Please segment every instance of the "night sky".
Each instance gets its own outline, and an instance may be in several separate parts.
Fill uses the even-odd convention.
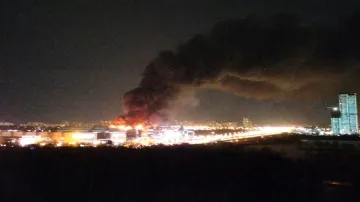
[[[360,1],[305,0],[280,1],[256,0],[239,1],[231,0],[171,0],[115,1],[78,1],[63,1],[3,0],[0,5],[0,58],[0,121],[5,121],[18,123],[31,121],[60,122],[67,120],[85,121],[110,120],[122,113],[122,95],[137,86],[141,78],[141,74],[147,64],[163,49],[173,49],[196,34],[206,32],[219,21],[232,18],[242,18],[253,13],[264,16],[281,12],[289,12],[297,14],[305,21],[330,24],[335,23],[338,16],[350,14],[360,8]],[[199,101],[197,106],[188,107],[176,116],[180,119],[203,120],[241,120],[243,116],[248,116],[256,123],[317,123],[321,124],[329,122],[326,107],[335,104],[337,98],[319,102],[312,101],[304,102],[295,101],[277,102],[270,100],[256,100],[239,97],[229,93],[216,90],[202,89],[197,92]]]

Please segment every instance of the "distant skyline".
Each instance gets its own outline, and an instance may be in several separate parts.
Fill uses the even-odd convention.
[[[348,15],[360,8],[360,2],[355,0],[331,1],[309,0],[278,1],[274,3],[264,0],[254,0],[240,1],[230,0],[218,1],[214,0],[182,1],[155,0],[151,1],[119,1],[112,3],[90,0],[85,4],[81,1],[55,1],[7,0],[0,3],[0,21],[2,29],[0,33],[0,65],[2,70],[0,74],[0,121],[22,123],[39,121],[53,123],[58,123],[66,120],[88,122],[99,120],[112,120],[122,113],[122,94],[137,86],[146,65],[163,49],[174,49],[195,34],[207,32],[218,22],[226,19],[241,18],[253,13],[264,16],[281,12],[295,13],[306,21],[311,22],[331,24],[336,22],[338,16]],[[326,124],[330,122],[327,107],[336,104],[337,96],[325,101],[311,102],[294,101],[278,102],[271,100],[256,100],[239,97],[230,93],[207,89],[198,89],[197,96],[199,102],[196,106],[183,108],[176,114],[179,119],[200,120],[237,120],[241,121],[242,117],[248,117],[255,123],[263,124],[272,123]]]

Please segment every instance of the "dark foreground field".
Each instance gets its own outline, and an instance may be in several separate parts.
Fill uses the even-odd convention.
[[[5,149],[0,151],[0,201],[41,202],[64,201],[87,201],[91,202],[122,201],[196,202],[231,201],[360,201],[360,192],[356,193],[359,189],[360,175],[360,154],[348,153],[336,153],[318,154],[305,160],[293,160],[284,158],[267,150],[257,151],[246,151],[237,145],[222,144],[214,146],[184,146],[169,148],[130,149],[98,148],[45,148],[32,150],[28,149]],[[347,182],[340,185],[329,185],[326,180]]]

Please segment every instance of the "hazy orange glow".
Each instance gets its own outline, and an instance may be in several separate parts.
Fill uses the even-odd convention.
[[[142,130],[143,128],[143,126],[144,125],[140,124],[136,126],[135,129],[138,130]]]
[[[125,121],[123,119],[119,118],[113,121],[112,122],[109,126],[111,128],[116,128],[122,130],[132,130],[130,129],[143,130],[144,128],[144,123],[140,122],[141,123],[137,122],[136,124],[132,125],[127,125]]]

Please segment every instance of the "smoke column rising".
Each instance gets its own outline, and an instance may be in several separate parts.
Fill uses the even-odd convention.
[[[124,95],[124,103],[125,115],[121,118],[128,124],[133,124],[139,122],[145,122],[154,118],[159,121],[165,112],[176,105],[184,92],[198,88],[214,88],[234,93],[239,96],[254,99],[272,99],[277,101],[301,99],[323,99],[338,93],[345,85],[347,90],[358,90],[350,88],[352,83],[348,78],[360,75],[358,70],[360,39],[360,32],[357,24],[360,18],[358,14],[339,20],[339,24],[334,27],[305,24],[299,21],[295,16],[288,14],[280,14],[264,19],[249,15],[246,19],[224,21],[216,25],[209,33],[195,36],[174,51],[163,51],[145,68],[142,80],[138,87]]]

